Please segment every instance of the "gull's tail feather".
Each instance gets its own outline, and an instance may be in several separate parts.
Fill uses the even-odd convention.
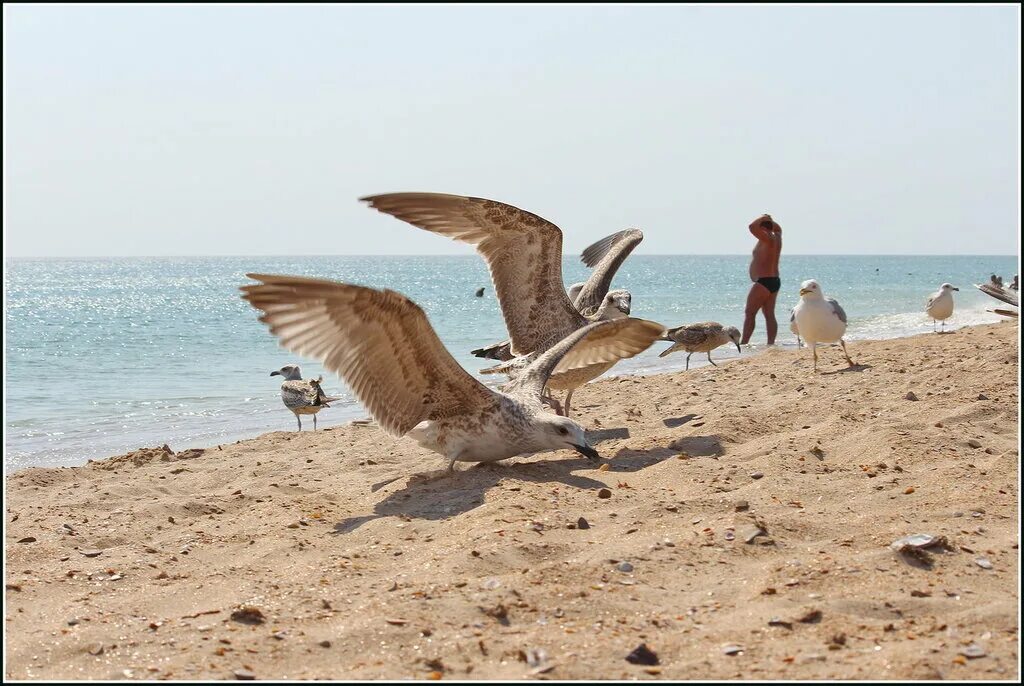
[[[506,361],[512,359],[511,348],[511,344],[508,340],[502,342],[493,344],[470,351],[474,356],[487,359],[492,359],[502,361]]]
[[[680,348],[676,345],[672,345],[661,352],[658,356],[659,358],[664,357],[673,352],[674,352]],[[662,339],[665,340],[672,340],[670,339]]]

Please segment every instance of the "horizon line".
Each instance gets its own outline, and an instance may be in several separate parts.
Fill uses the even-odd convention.
[[[190,254],[164,255],[7,255],[4,260],[48,260],[115,259],[166,259],[189,258],[319,258],[342,257],[454,257],[479,258],[475,252],[471,254],[457,253],[368,253],[308,254]],[[786,255],[796,257],[1015,257],[1020,258],[1020,253],[789,253]],[[649,257],[726,257],[749,256],[748,252],[741,253],[634,253],[634,256]],[[564,253],[563,258],[576,257],[575,253]]]

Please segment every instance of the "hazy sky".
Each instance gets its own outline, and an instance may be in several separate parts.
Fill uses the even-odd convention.
[[[5,246],[9,255],[353,254],[468,253],[472,250],[377,213],[356,202],[361,195],[397,191],[437,191],[496,198],[540,214],[563,228],[567,252],[629,225],[646,231],[638,253],[748,253],[748,222],[766,210],[782,224],[790,253],[1018,253],[1020,174],[1020,7],[456,6],[282,6],[48,7],[4,5]]]

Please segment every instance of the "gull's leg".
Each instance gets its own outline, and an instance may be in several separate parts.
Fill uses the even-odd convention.
[[[316,414],[313,414],[314,431],[318,430],[317,429],[317,418]]]
[[[569,415],[570,403],[572,395],[575,389],[570,389],[567,394],[565,398],[563,406],[564,414],[563,416],[568,417]]]
[[[717,367],[717,364],[713,362],[713,361],[710,355],[710,350],[707,354],[708,361],[709,361],[712,365]]]
[[[447,467],[447,473],[450,474],[454,473],[455,456],[448,459],[450,460],[449,461]]]
[[[814,362],[813,367],[814,371],[816,372],[816,367],[818,359],[818,358],[816,350],[816,343],[812,343],[811,345]]]
[[[688,354],[686,360],[686,365],[685,370],[688,370],[689,360],[690,362],[690,357],[692,354],[692,352]]]
[[[842,338],[840,340],[841,346],[843,350],[844,354],[849,365],[851,367],[855,366],[855,364],[850,357],[846,349],[845,343]]]
[[[300,416],[297,414],[295,415],[298,423],[298,431],[301,431],[302,429]]]

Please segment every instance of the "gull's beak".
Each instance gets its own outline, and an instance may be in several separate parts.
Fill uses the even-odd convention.
[[[735,344],[739,353],[742,353],[741,347],[739,343],[737,343]]]
[[[281,375],[281,372],[279,371],[274,371],[270,373],[270,376]]]
[[[570,444],[569,445],[578,452],[582,454],[590,459],[599,460],[600,456],[595,449],[587,445]]]
[[[809,289],[802,289],[798,292],[801,296],[808,293],[813,292]]]
[[[959,291],[959,288],[957,287],[953,287],[952,290],[957,291]]]
[[[621,303],[618,308],[623,314],[628,315],[630,314],[631,308],[630,304],[627,303],[623,305]]]

